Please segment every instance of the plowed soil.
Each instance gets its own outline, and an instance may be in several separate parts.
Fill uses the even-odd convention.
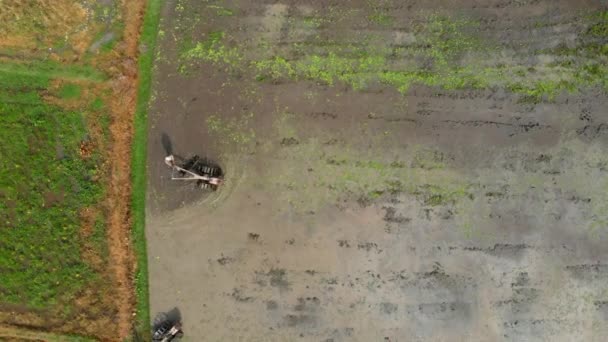
[[[165,4],[149,129],[149,177],[147,225],[152,314],[178,308],[188,340],[215,341],[602,341],[608,332],[608,267],[606,191],[608,184],[608,99],[605,86],[590,74],[584,83],[574,76],[579,64],[606,63],[603,53],[584,54],[590,43],[607,44],[606,36],[594,36],[594,16],[608,8],[598,1],[280,1],[172,1]],[[207,156],[223,166],[227,181],[216,193],[205,193],[187,183],[172,181],[162,158],[167,154]],[[402,71],[414,68],[429,71],[413,75]]]

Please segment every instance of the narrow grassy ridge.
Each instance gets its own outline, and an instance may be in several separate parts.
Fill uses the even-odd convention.
[[[145,49],[139,56],[139,73],[138,96],[134,123],[135,131],[133,143],[132,172],[133,192],[132,209],[133,217],[133,238],[138,266],[135,279],[137,306],[136,329],[145,336],[149,332],[150,318],[147,258],[145,231],[145,217],[146,175],[147,113],[151,90],[153,59],[156,45],[162,0],[148,0],[140,40]]]

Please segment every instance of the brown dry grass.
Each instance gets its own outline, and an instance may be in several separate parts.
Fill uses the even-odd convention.
[[[98,208],[91,207],[86,207],[80,211],[81,228],[80,235],[82,243],[81,252],[82,258],[97,272],[103,274],[106,266],[104,262],[103,257],[100,250],[92,243],[91,238],[93,234],[96,221],[101,214]]]
[[[41,332],[36,332],[18,328],[0,325],[0,341],[11,341],[13,342],[24,341],[30,342],[35,341],[48,341],[52,339],[57,339],[57,336]]]
[[[145,0],[122,0],[125,27],[123,44],[120,51],[122,58],[119,63],[113,65],[121,72],[111,82],[112,91],[114,95],[109,105],[113,119],[110,128],[113,143],[110,149],[110,181],[108,189],[108,236],[110,259],[110,267],[117,285],[115,302],[118,310],[118,336],[125,338],[130,334],[135,313],[135,303],[133,283],[133,276],[135,268],[135,261],[131,244],[131,215],[129,210],[131,201],[131,177],[130,173],[131,151],[131,144],[134,129],[133,125],[137,94],[137,70],[136,63],[138,42],[145,6]]]
[[[49,48],[61,41],[74,42],[75,50],[83,53],[82,46],[87,46],[91,39],[86,26],[81,24],[88,22],[88,13],[83,2],[68,0],[2,0],[0,6],[0,47],[20,49]]]

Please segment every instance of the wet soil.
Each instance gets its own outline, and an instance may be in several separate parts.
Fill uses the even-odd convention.
[[[221,65],[202,62],[187,75],[178,72],[180,40],[221,30],[243,44],[261,37],[276,51],[309,33],[296,30],[298,17],[329,13],[337,1],[293,2],[225,1],[221,5],[233,14],[217,16],[219,5],[170,0],[165,5],[160,53],[156,63],[155,97],[149,118],[147,227],[152,314],[179,307],[188,339],[211,341],[495,341],[601,341],[607,332],[608,257],[602,193],[608,181],[607,95],[597,88],[531,103],[501,88],[452,90],[416,85],[403,94],[383,84],[357,91],[344,84],[328,84],[302,79],[259,82],[247,70],[235,72]],[[479,31],[507,46],[536,48],[573,39],[580,31],[579,13],[598,10],[602,5],[591,1],[460,1],[432,1],[380,2],[370,10],[366,1],[339,2],[341,11],[356,10],[335,32],[316,25],[313,34],[356,40],[372,32],[404,42],[411,32],[408,24],[379,26],[365,19],[373,8],[385,8],[402,23],[419,20],[425,11],[451,11],[488,20]],[[163,161],[169,141],[174,155],[200,155],[219,162],[227,182],[215,193],[205,195],[188,184],[172,182]],[[196,13],[200,20],[188,35],[179,30],[187,13]],[[553,23],[542,35],[531,29],[538,22]],[[516,58],[525,59],[525,51],[518,50]]]

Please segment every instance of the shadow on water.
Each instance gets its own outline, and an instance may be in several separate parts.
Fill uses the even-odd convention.
[[[173,154],[173,148],[172,143],[170,138],[167,134],[163,132],[161,136],[161,143],[164,149],[167,156]]]

